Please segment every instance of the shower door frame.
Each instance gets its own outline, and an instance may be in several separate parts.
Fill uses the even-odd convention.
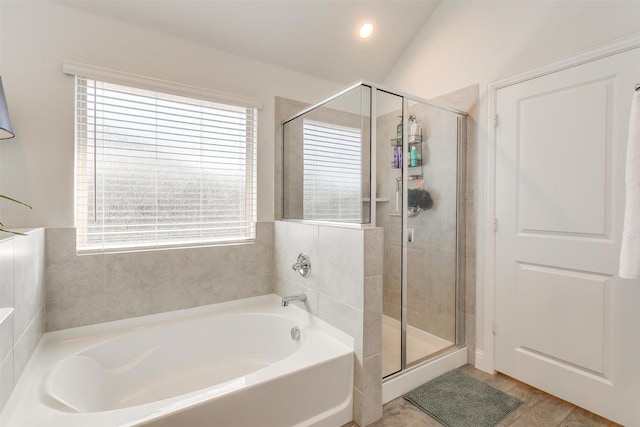
[[[402,147],[403,153],[407,145],[409,132],[408,125],[409,105],[410,101],[453,113],[457,115],[457,165],[456,188],[456,254],[455,291],[455,342],[453,346],[427,356],[407,367],[406,359],[407,349],[407,306],[408,266],[407,262],[408,240],[408,229],[407,225],[408,211],[407,203],[409,178],[407,162],[403,162],[402,173],[402,214],[401,299],[401,363],[400,370],[384,377],[383,382],[396,378],[421,366],[427,362],[449,355],[465,346],[466,280],[466,167],[466,123],[467,113],[461,110],[440,104],[379,85],[364,81],[360,81],[346,90],[351,90],[360,85],[370,87],[371,91],[370,123],[371,127],[371,152],[370,221],[369,226],[376,227],[376,209],[375,196],[377,192],[376,172],[377,122],[377,90],[402,97],[402,118],[403,132]]]
[[[441,105],[409,95],[382,89],[381,90],[402,97],[402,111],[403,133],[402,147],[403,153],[408,143],[409,131],[408,127],[409,101],[448,111],[457,114],[456,124],[457,128],[456,189],[456,261],[455,284],[455,343],[450,347],[424,357],[408,366],[406,359],[407,353],[408,299],[408,240],[409,230],[407,226],[408,208],[406,201],[408,196],[409,176],[407,162],[403,162],[402,173],[402,219],[401,296],[401,363],[400,370],[384,377],[382,381],[388,381],[419,367],[427,362],[447,355],[465,346],[465,326],[466,288],[465,284],[466,274],[465,270],[466,252],[466,216],[465,212],[466,198],[466,120],[467,114],[463,111]],[[377,117],[372,122],[372,127],[377,124]],[[375,216],[374,221],[371,226],[375,226]]]

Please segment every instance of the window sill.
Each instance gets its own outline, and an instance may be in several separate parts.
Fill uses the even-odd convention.
[[[119,247],[100,249],[77,249],[76,254],[80,256],[87,255],[112,254],[125,253],[146,252],[172,250],[189,249],[195,249],[215,247],[236,246],[240,245],[255,244],[256,242],[256,238],[252,238],[250,239],[236,240],[230,241],[208,242],[204,243],[190,244],[181,243],[152,246],[135,246]]]

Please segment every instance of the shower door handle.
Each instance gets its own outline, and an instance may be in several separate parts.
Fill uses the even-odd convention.
[[[407,231],[407,241],[408,243],[412,243],[414,240],[414,229],[412,228],[408,228]]]

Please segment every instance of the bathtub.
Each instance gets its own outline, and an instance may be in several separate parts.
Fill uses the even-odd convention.
[[[352,420],[353,339],[293,304],[281,308],[279,296],[270,295],[225,303],[65,330],[45,334],[2,413],[0,426],[93,426],[198,426],[205,425],[227,427],[339,426]]]

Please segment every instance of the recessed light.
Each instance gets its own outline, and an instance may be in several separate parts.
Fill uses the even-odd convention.
[[[367,39],[371,37],[373,35],[374,31],[374,26],[372,22],[364,22],[366,23],[362,24],[359,30],[359,37],[362,39]]]

